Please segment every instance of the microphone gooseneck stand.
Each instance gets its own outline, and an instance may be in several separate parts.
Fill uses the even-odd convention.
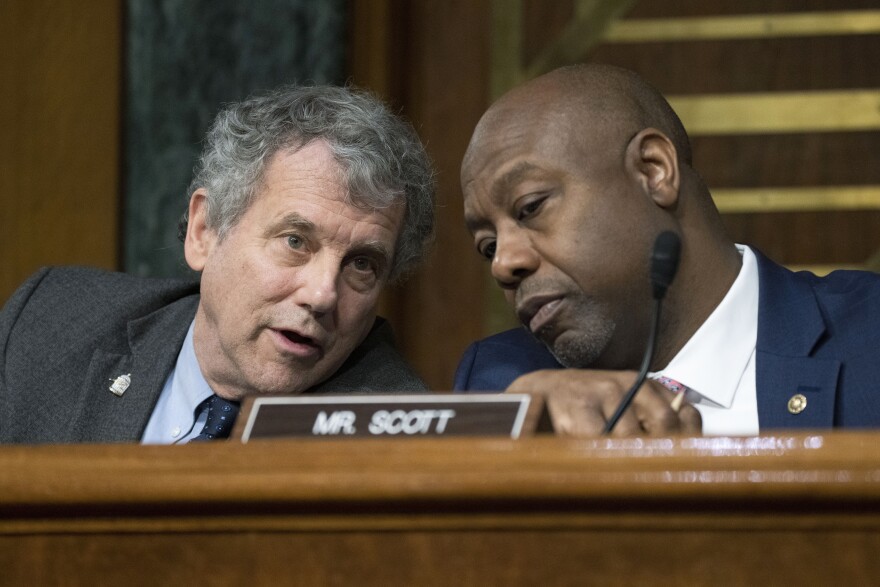
[[[679,263],[681,244],[680,239],[676,233],[669,231],[664,231],[656,239],[652,250],[650,275],[651,279],[653,299],[652,318],[647,346],[640,369],[634,383],[624,396],[611,418],[607,421],[603,432],[606,436],[610,434],[644,382],[654,356],[662,301],[668,288],[675,276]]]

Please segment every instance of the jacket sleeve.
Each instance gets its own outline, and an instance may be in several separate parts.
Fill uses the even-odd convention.
[[[34,274],[15,291],[0,311],[0,442],[8,441],[7,435],[14,417],[13,408],[15,402],[11,401],[10,395],[13,391],[8,387],[7,370],[7,359],[11,351],[10,344],[11,335],[19,319],[32,296],[51,269],[44,267]]]
[[[456,370],[453,390],[458,391],[487,392],[503,392],[517,377],[533,371],[545,369],[558,369],[562,367],[545,346],[532,337],[526,330],[520,328],[503,332],[474,343],[467,348]]]

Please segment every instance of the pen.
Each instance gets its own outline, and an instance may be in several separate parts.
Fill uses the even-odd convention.
[[[674,412],[678,413],[681,407],[684,402],[684,399],[686,394],[684,390],[677,393],[673,399],[670,404],[670,407]]]

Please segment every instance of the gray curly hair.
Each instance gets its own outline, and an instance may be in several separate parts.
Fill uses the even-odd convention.
[[[350,201],[355,205],[366,208],[385,208],[400,202],[406,204],[403,226],[397,240],[390,276],[394,280],[414,267],[424,256],[433,237],[435,183],[431,163],[411,124],[390,112],[382,102],[367,92],[345,87],[317,85],[302,86],[290,85],[226,106],[216,117],[206,137],[206,142],[187,195],[202,187],[207,191],[207,223],[222,239],[248,209],[259,189],[267,163],[281,149],[298,149],[315,140],[325,140],[345,175]],[[188,216],[185,212],[179,226],[178,237],[185,239]]]

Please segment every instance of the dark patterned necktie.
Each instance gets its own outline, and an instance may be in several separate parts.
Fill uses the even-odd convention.
[[[204,401],[204,407],[207,408],[207,419],[203,429],[199,435],[191,440],[193,441],[203,441],[228,438],[239,410],[239,403],[230,401],[215,395]]]

